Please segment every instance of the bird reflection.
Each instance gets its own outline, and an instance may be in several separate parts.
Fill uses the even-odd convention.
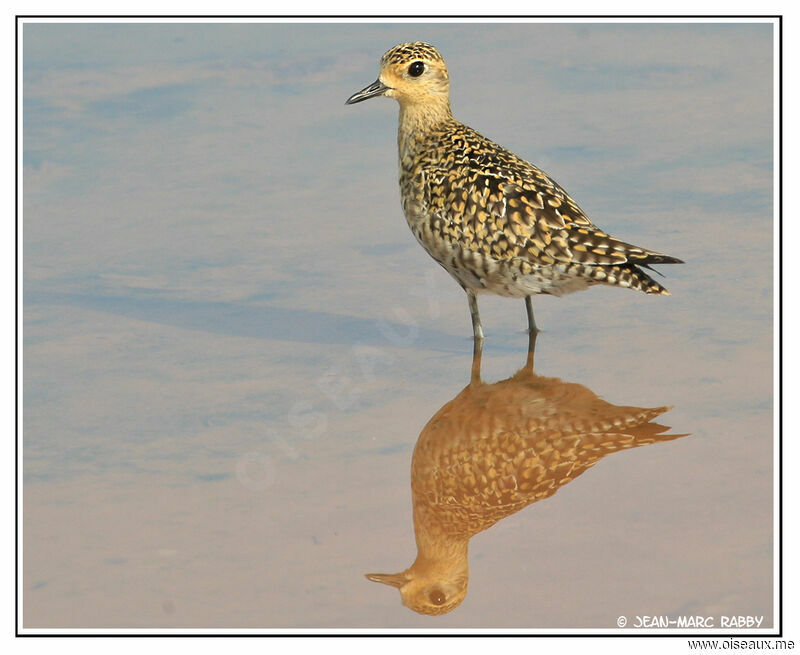
[[[526,365],[511,378],[492,384],[484,383],[480,375],[482,342],[476,339],[470,384],[433,416],[421,433],[413,452],[411,476],[414,524],[418,553],[411,567],[397,574],[367,574],[369,580],[398,587],[404,605],[419,613],[433,615],[448,613],[460,604],[466,596],[468,580],[468,544],[471,537],[530,504],[550,496],[606,456],[619,451],[687,435],[663,434],[669,427],[650,422],[671,407],[641,408],[608,404],[582,385],[536,375],[533,370],[536,333],[531,331]]]

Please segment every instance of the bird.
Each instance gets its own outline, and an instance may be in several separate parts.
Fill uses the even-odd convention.
[[[678,258],[629,244],[609,235],[593,224],[567,192],[542,170],[453,118],[449,100],[449,73],[442,54],[434,46],[420,41],[398,44],[382,55],[378,80],[346,99],[346,105],[377,97],[395,98],[400,105],[398,134],[399,178],[403,211],[416,240],[466,291],[475,340],[484,337],[476,294],[489,293],[525,299],[529,331],[538,331],[530,297],[538,293],[559,296],[599,284],[633,288],[649,294],[670,295],[666,289],[642,270],[654,264],[684,263]]]
[[[489,385],[481,380],[481,341],[475,340],[470,384],[433,416],[421,432],[412,455],[411,485],[417,556],[411,566],[398,574],[366,573],[369,580],[399,588],[403,605],[418,613],[432,616],[447,613],[459,606],[466,596],[469,576],[468,544],[471,537],[535,502],[546,499],[608,455],[624,450],[689,435],[663,433],[671,428],[651,422],[672,407],[643,408],[608,404],[583,385],[534,374],[533,360],[536,332],[529,332],[529,354],[525,365],[512,377]]]

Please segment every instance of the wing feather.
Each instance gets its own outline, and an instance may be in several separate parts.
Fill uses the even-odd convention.
[[[680,263],[677,259],[632,245],[610,236],[596,227],[566,191],[544,172],[465,126],[465,131],[457,142],[449,168],[428,173],[426,199],[430,212],[437,219],[444,238],[496,259],[523,258],[535,266],[575,263],[610,266],[623,264]]]

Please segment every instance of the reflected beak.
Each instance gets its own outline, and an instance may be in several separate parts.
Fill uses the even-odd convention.
[[[384,95],[384,93],[391,89],[378,79],[373,83],[360,91],[354,94],[349,98],[347,99],[346,104],[354,104],[366,100],[370,98]]]
[[[366,578],[374,582],[377,582],[389,585],[399,589],[409,581],[403,573],[399,573],[397,574],[366,574]]]

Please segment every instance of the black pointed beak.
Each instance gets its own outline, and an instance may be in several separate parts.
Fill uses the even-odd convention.
[[[380,80],[376,80],[375,82],[354,94],[346,100],[346,104],[353,104],[375,97],[385,95],[383,94],[391,88],[383,84]]]

